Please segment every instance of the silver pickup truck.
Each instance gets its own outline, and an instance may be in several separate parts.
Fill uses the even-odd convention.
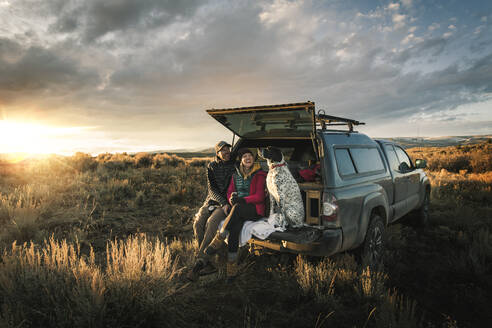
[[[315,110],[314,102],[290,104],[206,110],[212,117],[234,133],[233,152],[241,147],[258,148],[273,146],[281,149],[292,173],[297,178],[305,208],[305,227],[274,233],[266,240],[252,238],[249,242],[253,247],[266,248],[282,252],[290,252],[321,256],[327,256],[343,251],[357,249],[359,254],[370,262],[375,262],[381,259],[385,239],[384,235],[386,226],[413,211],[419,224],[424,225],[428,222],[430,183],[423,169],[426,165],[425,160],[419,159],[413,162],[402,147],[389,141],[372,139],[365,135],[354,131],[354,127],[365,123],[349,119],[327,115]],[[312,178],[304,179],[297,173],[312,170]]]

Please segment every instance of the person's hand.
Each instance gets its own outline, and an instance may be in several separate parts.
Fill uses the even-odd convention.
[[[233,206],[237,203],[238,197],[238,196],[237,192],[233,192],[230,197],[229,200],[229,201],[231,205],[232,206]]]
[[[230,210],[230,206],[231,205],[227,204],[223,206],[222,209],[223,210],[225,215],[227,216]]]

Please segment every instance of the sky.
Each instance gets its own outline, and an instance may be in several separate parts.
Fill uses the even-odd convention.
[[[367,123],[358,130],[373,137],[426,137],[456,135],[492,134],[492,1],[432,0],[371,1],[361,0],[299,1],[143,0],[0,0],[0,152],[35,151],[66,153],[81,151],[89,153],[209,148],[220,139],[231,141],[233,135],[208,115],[206,109],[313,101],[328,114],[352,118]]]

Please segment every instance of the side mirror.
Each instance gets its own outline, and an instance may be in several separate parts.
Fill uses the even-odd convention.
[[[419,169],[423,169],[426,168],[427,165],[426,160],[422,159],[416,159],[415,163],[415,167]]]

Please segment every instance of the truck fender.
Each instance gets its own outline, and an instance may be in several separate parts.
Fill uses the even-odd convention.
[[[356,241],[355,245],[360,245],[364,241],[367,230],[371,217],[373,210],[377,210],[379,215],[381,216],[386,226],[388,223],[389,206],[387,197],[384,192],[376,191],[366,196],[363,202],[360,220],[359,223],[359,229],[357,235]]]

